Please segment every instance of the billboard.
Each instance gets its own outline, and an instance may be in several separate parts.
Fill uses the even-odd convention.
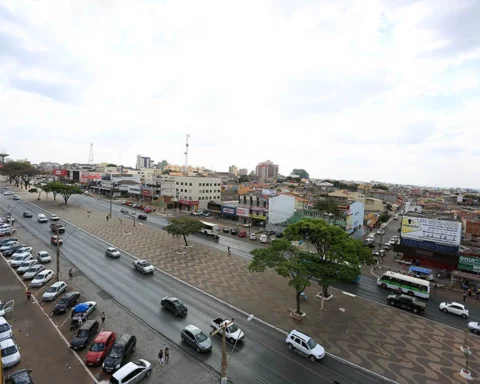
[[[402,246],[407,247],[413,249],[419,249],[428,250],[439,253],[451,255],[458,255],[459,250],[459,246],[452,246],[438,243],[430,241],[426,241],[409,239],[401,238],[400,243]]]
[[[89,172],[81,172],[80,177],[80,182],[85,183],[86,183],[89,181],[98,181],[102,180],[102,175],[101,173]]]
[[[229,207],[223,206],[221,212],[224,214],[231,215],[235,215],[236,213],[236,208],[234,207]]]
[[[249,217],[250,211],[251,210],[247,207],[238,207],[237,206],[236,211],[237,216],[248,217]]]
[[[53,175],[56,176],[64,177],[68,176],[68,171],[65,169],[54,169],[53,171]]]
[[[459,222],[430,219],[425,218],[404,216],[402,219],[401,234],[402,238],[411,240],[432,242],[449,246],[457,247],[460,245],[461,237],[461,223]]]
[[[276,196],[276,191],[271,189],[262,189],[262,195],[265,196]]]
[[[458,262],[458,266],[456,267],[460,270],[462,270],[472,272],[480,272],[480,258],[478,257],[460,256]]]

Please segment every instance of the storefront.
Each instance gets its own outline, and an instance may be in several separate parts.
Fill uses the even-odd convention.
[[[238,223],[245,224],[250,223],[250,208],[248,207],[242,206],[244,207],[241,206],[237,207],[236,208],[236,212],[237,220],[240,222]]]
[[[221,210],[222,218],[223,219],[231,220],[233,221],[237,221],[236,208],[237,207],[227,206],[222,206]]]
[[[198,211],[198,209],[199,201],[194,201],[182,199],[179,199],[179,200],[175,202],[175,206],[181,211],[185,211],[194,212]]]
[[[474,255],[476,256],[470,255],[460,255],[457,268],[458,270],[470,273],[476,274],[480,274],[480,255]]]
[[[148,202],[153,202],[153,193],[155,192],[149,189],[143,189],[142,192],[142,197],[143,201]]]
[[[207,210],[211,212],[217,214],[221,214],[222,212],[221,213],[222,205],[214,202],[209,202],[207,205]]]
[[[255,226],[265,227],[266,223],[267,217],[268,208],[257,206],[251,206],[250,208],[252,213],[249,216],[251,220],[252,225]]]

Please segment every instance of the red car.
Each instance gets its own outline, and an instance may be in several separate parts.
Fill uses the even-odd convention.
[[[145,213],[151,213],[152,211],[153,210],[149,207],[145,207],[144,210]]]
[[[240,231],[238,234],[239,237],[246,238],[247,236],[247,235],[246,231]]]
[[[59,236],[57,240],[57,236],[52,236],[51,239],[51,244],[56,246],[58,241],[58,244],[61,246],[63,243],[63,241]]]
[[[116,333],[109,331],[101,331],[95,339],[92,345],[87,353],[85,358],[85,362],[87,366],[97,366],[101,364],[104,360],[110,351],[114,344],[116,339]]]

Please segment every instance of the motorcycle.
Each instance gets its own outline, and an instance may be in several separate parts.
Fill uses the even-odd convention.
[[[217,235],[214,236],[214,240],[217,244],[219,241],[220,237]]]

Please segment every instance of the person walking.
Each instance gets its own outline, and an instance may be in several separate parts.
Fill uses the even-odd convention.
[[[29,302],[32,294],[31,291],[27,288],[25,294],[26,292],[26,297]]]
[[[466,302],[467,297],[467,293],[465,290],[463,293],[463,302]]]
[[[168,363],[169,361],[169,349],[170,348],[166,347],[164,352],[165,358],[165,362]]]
[[[227,250],[229,257],[231,254],[231,249],[229,245]]]
[[[69,280],[72,280],[73,278],[73,270],[71,269],[70,268],[68,272]]]
[[[101,316],[102,326],[103,326],[105,322],[106,316],[104,311],[102,311]]]
[[[158,354],[158,358],[161,366],[163,369],[164,357],[163,350],[161,348]]]

